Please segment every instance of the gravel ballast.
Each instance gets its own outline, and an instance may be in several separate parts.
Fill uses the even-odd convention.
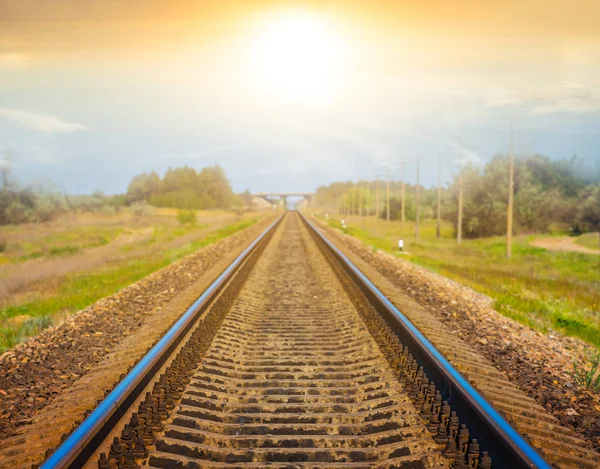
[[[589,390],[577,385],[570,374],[573,370],[573,363],[586,363],[586,351],[590,346],[579,340],[554,332],[543,334],[504,316],[493,309],[493,301],[488,297],[460,284],[401,258],[380,251],[374,252],[373,248],[352,237],[323,224],[317,220],[328,236],[341,243],[374,268],[397,288],[432,313],[452,330],[456,335],[469,343],[522,390],[550,412],[565,426],[570,428],[590,442],[597,452],[600,448],[600,397]]]
[[[242,231],[193,253],[108,297],[102,299],[56,326],[52,327],[0,356],[0,441],[15,434],[16,430],[33,422],[35,416],[55,399],[93,369],[121,342],[141,329],[149,317],[160,315],[161,308],[174,300],[182,291],[196,283],[201,276],[233,252],[241,251],[270,223],[271,219],[259,222]]]

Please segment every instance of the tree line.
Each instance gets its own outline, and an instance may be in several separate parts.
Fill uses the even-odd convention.
[[[48,222],[67,212],[91,212],[114,213],[125,201],[125,195],[106,195],[101,191],[96,191],[89,195],[70,195],[39,185],[23,186],[17,178],[12,174],[10,161],[6,159],[0,159],[0,225]]]
[[[162,178],[154,171],[137,175],[131,181],[128,187],[125,200],[128,205],[137,202],[147,202],[151,205],[158,207],[172,207],[184,209],[201,209],[228,208],[233,205],[238,205],[242,202],[234,195],[231,186],[222,168],[217,165],[210,167],[202,168],[199,172],[188,166],[168,169]]]
[[[119,210],[124,206],[133,206],[135,213],[141,212],[144,207],[149,208],[147,204],[157,207],[170,207],[190,210],[195,209],[233,209],[239,211],[252,206],[252,195],[247,191],[235,195],[221,166],[206,167],[198,171],[188,166],[168,169],[162,178],[154,171],[137,175],[130,181],[126,194],[106,195],[100,190],[88,195],[72,195],[38,186],[23,186],[11,172],[10,161],[0,160],[0,225],[46,222],[68,212],[90,212],[111,214]]]
[[[516,157],[514,165],[514,232],[518,234],[548,232],[552,226],[565,227],[573,232],[600,231],[600,168],[590,168],[580,159],[575,156],[568,159],[552,160],[542,155]],[[473,238],[506,234],[508,190],[507,177],[509,166],[509,156],[497,155],[481,168],[470,165],[462,169],[463,195],[463,215],[462,228],[464,237]],[[387,218],[386,180],[369,180],[357,182],[339,182],[319,187],[316,192],[317,205],[331,211],[346,213],[378,215],[382,218]],[[450,183],[441,189],[441,217],[456,227],[459,186],[459,174],[454,174]],[[420,185],[419,214],[422,219],[437,217],[437,187],[426,188]],[[389,215],[391,220],[400,220],[402,215],[402,181],[390,181]],[[404,183],[404,211],[406,220],[414,221],[416,217],[416,184]]]

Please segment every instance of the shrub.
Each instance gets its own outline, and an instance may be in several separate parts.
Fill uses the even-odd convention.
[[[154,210],[151,206],[144,202],[139,202],[131,205],[131,210],[134,216],[139,217],[147,217],[152,215],[154,211]]]
[[[106,204],[102,206],[101,213],[105,215],[112,215],[116,214],[117,210],[114,205],[106,205]]]
[[[586,388],[596,393],[600,392],[600,352],[595,353],[588,353],[587,356],[589,363],[585,364],[581,368],[575,361],[573,371],[571,372],[571,376],[578,385]]]
[[[192,210],[182,210],[178,211],[177,216],[178,221],[182,224],[192,224],[196,223],[197,219],[196,218],[196,212]]]
[[[20,340],[24,340],[28,337],[36,335],[43,331],[45,329],[51,326],[53,322],[51,316],[39,316],[26,320],[22,325],[20,329]]]

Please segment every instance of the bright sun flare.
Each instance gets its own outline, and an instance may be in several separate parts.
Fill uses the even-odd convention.
[[[303,12],[286,12],[270,18],[262,24],[259,36],[253,46],[253,67],[260,73],[259,78],[268,93],[286,101],[301,101],[308,104],[326,104],[332,99],[336,72],[339,67],[341,52],[340,41],[332,31],[332,25],[323,18]]]

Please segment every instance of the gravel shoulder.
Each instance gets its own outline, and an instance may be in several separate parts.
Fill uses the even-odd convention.
[[[0,441],[21,433],[23,428],[36,422],[38,414],[99,366],[111,354],[118,354],[121,343],[136,344],[136,334],[142,334],[145,341],[152,343],[197,297],[205,288],[237,254],[243,250],[274,218],[270,217],[257,223],[245,230],[202,249],[99,301],[61,323],[0,356]],[[130,349],[120,354],[121,359],[125,354],[134,363],[140,357],[132,356]],[[153,331],[148,331],[148,325],[153,325]],[[6,445],[0,443],[0,450]]]
[[[590,346],[579,340],[554,333],[542,334],[501,315],[493,309],[491,299],[453,281],[407,261],[384,252],[374,252],[372,248],[353,238],[317,221],[327,234],[347,248],[392,283],[394,287],[426,309],[485,357],[523,391],[566,426],[590,442],[597,452],[600,448],[600,397],[586,389],[576,385],[569,373],[573,368],[573,362],[586,363],[586,350]]]

